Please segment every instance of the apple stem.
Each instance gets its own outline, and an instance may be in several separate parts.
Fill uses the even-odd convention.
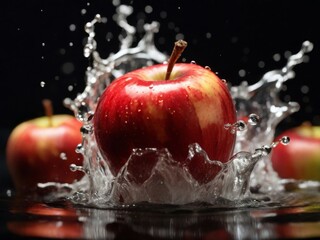
[[[47,99],[44,99],[42,102],[45,112],[45,114],[48,118],[48,124],[50,127],[53,126],[52,119],[53,113],[53,109],[51,100]]]
[[[166,80],[170,79],[170,76],[173,69],[174,65],[181,55],[184,50],[187,46],[187,42],[183,40],[179,40],[177,41],[176,41],[172,52],[168,62],[167,70],[166,74],[165,79]]]

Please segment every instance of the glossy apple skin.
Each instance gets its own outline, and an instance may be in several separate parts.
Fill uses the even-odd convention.
[[[175,160],[183,164],[188,164],[189,171],[199,183],[205,183],[211,180],[216,176],[218,169],[202,162],[201,156],[188,163],[186,158],[188,154],[188,144],[197,143],[207,152],[210,159],[225,162],[230,159],[233,152],[236,135],[225,129],[225,124],[236,122],[236,113],[233,101],[226,84],[211,71],[195,64],[178,63],[174,66],[173,71],[169,80],[164,80],[167,67],[167,64],[160,64],[132,71],[113,81],[102,94],[97,106],[94,117],[94,132],[100,151],[108,163],[112,173],[116,175],[128,159],[133,148],[167,148]]]
[[[29,194],[37,192],[37,183],[53,182],[70,183],[82,177],[84,173],[78,172],[72,172],[70,169],[70,164],[74,163],[78,165],[82,165],[82,155],[75,152],[76,146],[81,143],[82,137],[80,129],[83,124],[70,115],[52,115],[52,124],[50,127],[48,117],[42,117],[23,122],[14,128],[10,135],[7,143],[6,154],[7,165],[17,193],[22,194]],[[66,159],[64,161],[61,157],[61,153],[65,154]]]
[[[302,180],[320,180],[320,126],[302,125],[297,127],[289,129],[280,134],[276,139],[280,139],[282,136],[286,136],[290,137],[290,143],[287,145],[283,145],[279,144],[276,148],[273,149],[272,156],[271,158],[274,170],[276,171],[281,178],[286,178]]]

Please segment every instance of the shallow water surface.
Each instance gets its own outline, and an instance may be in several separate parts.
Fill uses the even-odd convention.
[[[0,233],[1,239],[293,239],[320,238],[320,205],[316,203],[317,199],[306,195],[308,205],[304,205],[302,201],[296,202],[294,206],[287,207],[273,204],[262,207],[234,207],[216,208],[207,204],[199,203],[181,206],[145,204],[100,209],[73,205],[66,201],[48,202],[40,202],[25,199],[1,197],[0,204],[0,223],[1,229]]]

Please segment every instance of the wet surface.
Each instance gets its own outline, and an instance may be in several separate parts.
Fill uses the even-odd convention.
[[[131,207],[98,209],[89,207],[75,206],[65,201],[52,203],[38,202],[31,200],[2,196],[0,202],[0,239],[7,239],[307,239],[318,239],[320,235],[320,205],[316,204],[305,206],[288,207],[240,208],[212,208],[204,204],[189,205],[181,207],[166,205],[147,205],[143,204]]]

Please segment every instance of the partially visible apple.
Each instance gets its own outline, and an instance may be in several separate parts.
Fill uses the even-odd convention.
[[[37,192],[37,183],[53,182],[70,183],[84,176],[82,172],[72,172],[69,165],[73,163],[78,165],[82,165],[82,155],[76,153],[76,146],[81,143],[82,137],[80,130],[82,123],[73,116],[65,114],[59,115],[53,115],[51,106],[49,101],[44,101],[46,108],[47,116],[37,118],[21,123],[13,129],[8,139],[6,151],[6,158],[9,171],[18,194],[31,194]]]
[[[10,220],[7,223],[6,227],[11,233],[22,238],[35,239],[84,239],[84,228],[83,223],[79,221],[79,211],[71,206],[56,207],[50,206],[44,203],[27,203],[21,204],[21,201],[17,201],[12,203],[10,212],[16,215],[22,214],[30,216],[29,218]]]
[[[281,144],[274,148],[271,157],[274,170],[276,171],[281,178],[289,178],[301,180],[320,180],[320,126],[316,126],[309,124],[302,124],[302,125],[289,129],[281,133],[277,138],[278,139],[284,136],[288,136],[290,139],[290,144],[285,146]]]
[[[236,122],[236,113],[233,101],[227,86],[221,79],[210,70],[196,64],[175,63],[182,51],[176,49],[186,42],[178,41],[168,64],[160,64],[135,70],[126,74],[115,80],[106,88],[99,101],[94,116],[94,132],[99,149],[109,165],[111,171],[115,176],[128,159],[134,148],[167,148],[172,155],[174,160],[186,165],[193,176],[199,183],[207,183],[215,177],[219,169],[216,165],[204,163],[202,155],[188,161],[188,146],[193,143],[198,143],[207,153],[210,159],[225,162],[230,158],[233,153],[236,135],[225,128],[225,124]],[[138,180],[140,175],[145,176],[146,165],[154,164],[151,159],[147,159],[148,163],[140,163],[136,160],[135,173]]]

